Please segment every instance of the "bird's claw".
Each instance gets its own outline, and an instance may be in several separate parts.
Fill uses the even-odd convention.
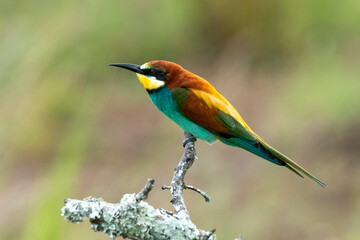
[[[197,138],[191,135],[191,136],[184,139],[182,143],[182,144],[185,149],[186,144],[190,142],[194,142],[198,139]]]

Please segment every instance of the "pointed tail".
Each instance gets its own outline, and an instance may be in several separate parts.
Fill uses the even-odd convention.
[[[279,160],[285,163],[285,167],[292,171],[299,176],[303,178],[303,174],[304,175],[308,177],[317,183],[322,187],[324,187],[327,185],[321,181],[295,162],[269,145],[262,139],[258,136],[256,136],[256,137],[260,144],[264,146],[267,150]]]
[[[308,177],[317,183],[322,187],[324,187],[327,185],[321,181],[314,176],[302,167],[269,145],[262,139],[259,136],[255,135],[256,139],[255,141],[247,140],[249,139],[235,137],[225,138],[219,138],[219,140],[228,145],[242,148],[277,165],[284,166],[299,176],[304,178],[303,174]]]

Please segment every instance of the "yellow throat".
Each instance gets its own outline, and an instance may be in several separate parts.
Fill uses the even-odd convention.
[[[137,76],[140,81],[143,85],[146,90],[154,90],[159,88],[165,85],[165,82],[163,81],[158,80],[154,77],[150,76],[147,76],[140,74],[137,73]],[[139,68],[142,69],[148,68],[147,64],[145,63]]]

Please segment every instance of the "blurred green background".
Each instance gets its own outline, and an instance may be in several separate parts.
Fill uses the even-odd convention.
[[[216,228],[218,239],[233,239],[242,232],[244,239],[281,240],[298,239],[335,240],[360,239],[360,29],[360,0],[331,1],[320,0],[270,1],[245,0],[241,1],[128,1],[122,0],[96,1],[45,1],[0,1],[0,238],[5,240],[107,239],[103,234],[90,232],[88,223],[76,225],[67,222],[59,215],[64,198],[102,197],[109,202],[118,202],[123,194],[139,191],[150,176],[156,178],[156,188],[151,192],[148,202],[156,207],[172,210],[169,192],[160,190],[160,186],[170,182],[174,168],[182,154],[183,131],[156,110],[134,73],[106,66],[112,62],[126,62],[139,64],[158,59],[173,61],[210,81],[238,110],[253,129],[273,146],[292,158],[326,183],[327,187],[323,189],[309,179],[301,179],[286,169],[277,167],[247,152],[218,143],[210,146],[203,142],[197,142],[198,159],[187,175],[186,182],[205,190],[213,199],[208,205],[195,192],[185,191],[185,197],[192,219],[200,228],[208,230]]]

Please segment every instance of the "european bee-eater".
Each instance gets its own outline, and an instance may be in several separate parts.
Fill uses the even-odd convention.
[[[177,64],[171,62],[158,60],[139,65],[123,63],[108,64],[111,66],[121,67],[136,73],[140,81],[148,93],[151,100],[159,110],[176,123],[185,131],[200,139],[205,141],[210,144],[218,140],[228,145],[242,148],[277,165],[284,166],[292,171],[301,177],[303,174],[307,176],[323,187],[326,185],[299,165],[269,145],[248,126],[233,106],[206,80],[186,70]]]

